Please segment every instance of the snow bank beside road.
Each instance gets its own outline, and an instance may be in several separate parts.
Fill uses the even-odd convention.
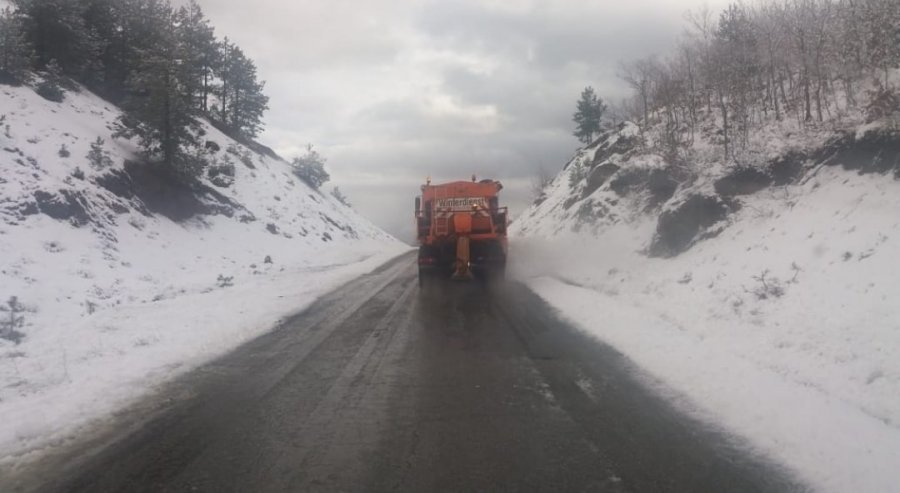
[[[767,190],[747,198],[745,207],[731,218],[729,228],[672,259],[648,258],[640,253],[655,225],[652,219],[614,225],[595,238],[574,234],[562,241],[519,239],[513,242],[510,273],[525,279],[534,290],[582,328],[620,350],[708,421],[719,423],[794,470],[821,491],[895,491],[900,481],[900,356],[900,283],[896,274],[900,248],[900,182],[878,175],[859,175],[836,168],[825,168],[803,185]]]
[[[54,327],[27,345],[33,355],[18,362],[16,357],[7,355],[4,366],[15,365],[15,373],[42,381],[43,387],[31,387],[6,398],[0,405],[0,464],[19,460],[76,433],[78,429],[124,406],[174,377],[227,352],[275,327],[281,320],[311,304],[319,296],[360,275],[370,271],[402,252],[396,250],[389,253],[371,251],[361,258],[335,255],[335,259],[344,257],[344,264],[286,269],[269,275],[248,277],[235,281],[235,285],[208,292],[196,292],[148,304],[138,304],[100,312],[97,316]]]

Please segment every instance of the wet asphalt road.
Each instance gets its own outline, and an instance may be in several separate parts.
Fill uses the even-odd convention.
[[[332,293],[274,331],[175,382],[157,396],[118,415],[104,428],[1,480],[0,491],[154,492],[167,491],[290,491],[486,491],[667,491],[702,492],[795,491],[802,488],[780,469],[747,452],[739,442],[682,414],[648,389],[638,371],[617,352],[582,335],[558,319],[552,309],[520,284],[442,283],[420,290],[416,284],[414,258],[406,255]]]

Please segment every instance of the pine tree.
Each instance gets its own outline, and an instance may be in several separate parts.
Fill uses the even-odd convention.
[[[81,0],[84,9],[82,15],[85,28],[95,36],[97,54],[94,66],[103,69],[93,74],[90,80],[84,81],[92,90],[117,103],[124,97],[125,85],[129,67],[129,52],[126,43],[127,34],[123,13],[127,11],[127,6],[130,0]]]
[[[98,50],[98,41],[93,32],[86,28],[83,17],[84,7],[81,3],[71,0],[14,0],[15,4],[23,15],[25,28],[29,40],[34,48],[39,68],[43,68],[52,60],[57,60],[64,74],[79,78],[87,78],[100,70],[96,65]]]
[[[198,112],[192,103],[190,90],[190,73],[184,62],[183,54],[174,29],[174,14],[167,8],[157,20],[161,26],[159,44],[152,49],[140,52],[140,63],[127,80],[128,94],[123,103],[125,113],[119,120],[119,135],[128,137],[137,136],[148,159],[158,161],[185,176],[194,177],[201,172],[204,163],[193,158],[194,154],[189,152],[189,148],[197,145],[196,137]]]
[[[21,17],[14,13],[8,6],[0,12],[0,84],[20,84],[24,82],[33,60],[33,53],[32,48],[26,37]]]
[[[601,99],[595,93],[593,88],[589,86],[581,92],[581,97],[577,103],[577,110],[573,116],[573,120],[576,124],[576,129],[574,134],[579,140],[585,144],[589,144],[593,139],[594,135],[599,133],[601,129],[601,124],[603,115],[606,110],[606,106]]]
[[[96,170],[104,170],[112,166],[113,162],[108,153],[104,147],[105,142],[99,135],[96,140],[90,144],[90,150],[86,156],[87,159],[92,168]]]
[[[206,112],[208,108],[208,101],[212,88],[214,74],[220,63],[221,55],[219,44],[216,40],[213,29],[195,0],[191,0],[188,4],[180,8],[176,15],[177,30],[187,72],[187,89],[196,108],[201,111]]]
[[[570,188],[575,189],[586,177],[587,179],[588,170],[581,159],[577,159],[569,168],[569,184]]]
[[[167,0],[80,0],[86,3],[84,15],[86,27],[96,34],[99,41],[98,60],[103,67],[102,78],[95,84],[87,84],[93,88],[99,88],[102,94],[116,103],[122,103],[129,94],[129,80],[132,74],[141,70],[144,58],[148,53],[152,53],[170,40],[173,24],[172,9]]]
[[[228,42],[227,37],[223,45],[223,59],[220,69],[219,77],[222,83],[220,87],[218,117],[221,123],[232,133],[245,137],[255,137],[261,129],[261,120],[264,113],[268,108],[268,97],[263,94],[264,83],[257,80],[256,66],[243,52],[239,47]]]

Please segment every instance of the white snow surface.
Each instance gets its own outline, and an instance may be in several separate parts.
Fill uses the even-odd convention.
[[[737,436],[740,441],[785,465],[819,492],[895,492],[900,484],[900,325],[900,280],[896,274],[900,251],[900,182],[887,175],[864,175],[827,166],[802,184],[767,189],[742,199],[743,209],[730,217],[721,233],[670,259],[648,258],[644,253],[656,227],[656,216],[636,212],[628,218],[621,203],[604,219],[586,226],[562,205],[572,192],[565,171],[550,185],[545,202],[525,212],[511,228],[510,274],[523,280],[573,324],[627,355],[640,369],[649,384],[696,416]],[[574,159],[593,159],[591,150],[580,152]],[[648,159],[637,155],[632,163]]]
[[[237,175],[233,186],[216,190],[239,205],[233,217],[206,215],[176,223],[160,215],[139,213],[132,205],[92,181],[105,171],[92,169],[86,158],[90,142],[101,136],[115,168],[122,169],[124,159],[134,159],[136,148],[131,142],[113,138],[112,125],[120,110],[85,90],[69,93],[61,104],[46,101],[27,87],[0,87],[0,303],[15,295],[26,306],[24,338],[19,345],[0,339],[0,465],[23,460],[67,438],[183,372],[204,363],[273,328],[282,319],[306,307],[320,295],[406,251],[407,247],[325,193],[314,191],[293,176],[286,161],[252,152],[207,124],[205,139],[219,143],[218,159],[224,159],[231,147]],[[37,191],[53,193],[63,189],[83,194],[90,222],[80,226],[42,214],[22,213]],[[62,143],[71,151],[69,158],[58,155]],[[77,166],[85,175],[83,179],[72,176]],[[241,162],[240,155],[251,162],[252,169]]]

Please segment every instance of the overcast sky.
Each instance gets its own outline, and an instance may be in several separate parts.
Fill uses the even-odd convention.
[[[256,61],[271,104],[260,140],[288,159],[300,154],[307,143],[313,143],[327,159],[332,180],[324,189],[338,185],[363,215],[404,240],[412,240],[412,204],[419,187],[429,175],[436,181],[466,179],[474,173],[481,178],[497,178],[505,184],[503,200],[517,215],[528,205],[530,180],[540,166],[555,174],[579,145],[572,133],[571,115],[582,87],[592,85],[605,100],[619,101],[628,91],[616,76],[617,61],[668,51],[684,27],[683,13],[706,4],[718,11],[726,0],[577,0],[561,1],[463,0],[425,1],[399,0],[198,0],[215,26],[219,37],[228,36]]]

